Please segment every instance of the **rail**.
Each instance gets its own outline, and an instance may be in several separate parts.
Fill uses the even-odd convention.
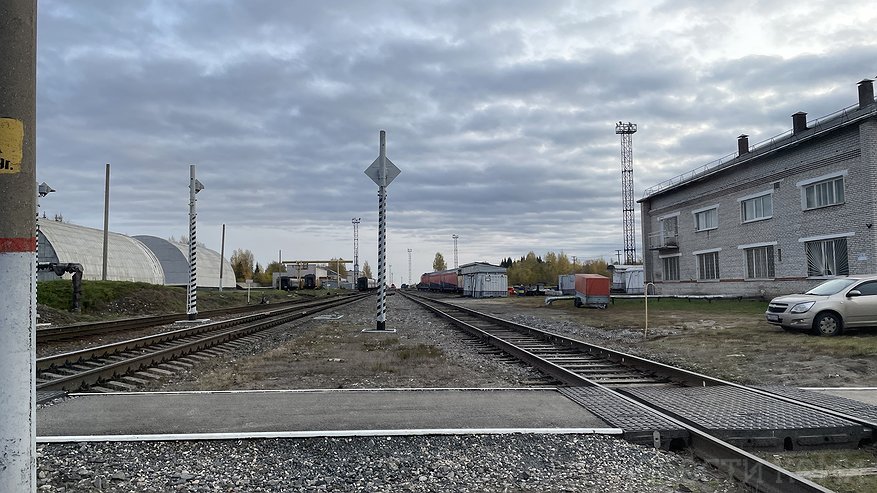
[[[730,385],[749,390],[757,390],[693,372],[571,339],[561,335],[522,325],[450,303],[419,297],[404,293],[405,297],[446,318],[466,332],[475,336],[568,385],[595,387],[612,394],[617,398],[645,410],[686,430],[689,435],[689,448],[700,458],[758,491],[769,492],[827,492],[831,491],[798,475],[713,436],[689,422],[656,409],[648,404],[569,370],[498,337],[483,329],[484,321],[515,329],[520,332],[539,334],[547,340],[564,345],[572,345],[603,353],[609,360],[620,361],[632,366],[645,366],[656,372],[667,373],[689,385]],[[479,328],[447,313],[448,308],[478,318]],[[774,394],[763,392],[768,398],[776,398]],[[787,399],[797,404],[795,400]]]

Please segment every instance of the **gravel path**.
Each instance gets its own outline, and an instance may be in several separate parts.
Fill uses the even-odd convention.
[[[703,465],[679,455],[638,446],[607,437],[574,435],[480,435],[454,436],[376,437],[190,442],[46,444],[39,447],[38,491],[63,492],[99,491],[118,492],[136,491],[229,492],[333,491],[342,492],[500,492],[587,491],[614,492],[743,492],[737,485],[720,478]]]

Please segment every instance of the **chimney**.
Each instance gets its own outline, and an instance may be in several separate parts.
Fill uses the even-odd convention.
[[[804,112],[798,112],[792,115],[793,123],[793,134],[797,134],[807,129],[807,122],[806,118],[807,114]]]
[[[738,136],[738,156],[741,156],[749,152],[749,146],[748,135],[744,134]]]
[[[861,109],[865,107],[874,103],[874,94],[873,81],[870,79],[864,79],[858,83],[859,107]]]

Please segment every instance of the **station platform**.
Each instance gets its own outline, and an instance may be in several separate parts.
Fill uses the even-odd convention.
[[[188,392],[126,392],[102,394],[70,394],[69,398],[39,409],[37,413],[37,441],[41,443],[56,442],[235,439],[337,436],[366,436],[431,434],[556,433],[589,433],[621,435],[623,430],[611,426],[555,389],[389,389],[367,390],[294,390]]]

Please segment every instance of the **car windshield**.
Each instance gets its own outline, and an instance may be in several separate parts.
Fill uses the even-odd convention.
[[[843,279],[835,279],[827,281],[806,292],[805,294],[826,296],[835,294],[855,283],[858,280],[845,278]]]

